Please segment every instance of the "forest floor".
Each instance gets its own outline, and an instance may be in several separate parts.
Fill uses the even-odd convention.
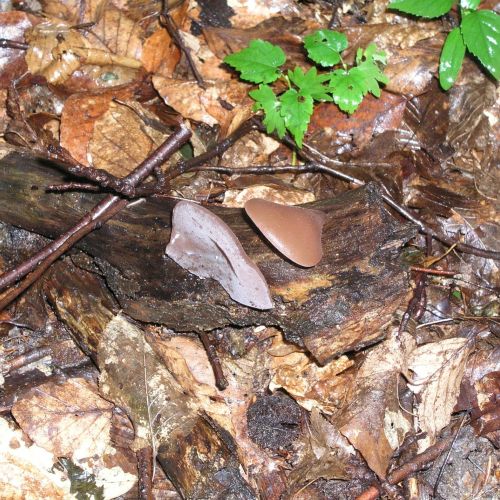
[[[468,52],[451,88],[444,91],[439,63],[445,38],[461,22],[458,8],[429,20],[390,9],[387,0],[303,1],[289,0],[179,0],[164,4],[154,0],[32,0],[8,2],[0,15],[0,300],[0,498],[5,499],[175,499],[357,499],[394,498],[492,499],[498,495],[500,430],[500,229],[499,104],[495,70]],[[498,13],[498,3],[487,0],[479,8]]]

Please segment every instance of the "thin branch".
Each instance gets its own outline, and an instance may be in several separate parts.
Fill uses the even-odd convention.
[[[205,332],[199,332],[199,336],[203,344],[214,373],[217,388],[220,390],[223,390],[227,388],[228,384],[227,380],[224,375],[217,352],[214,346],[210,340]]]
[[[17,41],[7,39],[3,38],[0,38],[0,48],[9,49],[27,50],[29,47],[29,45],[25,43]]]
[[[12,285],[20,279],[26,277],[25,280],[2,296],[0,300],[0,311],[4,308],[38,278],[56,260],[81,239],[108,220],[128,205],[128,200],[114,195],[108,195],[90,211],[74,226],[27,260],[14,268],[0,276],[0,291]],[[158,165],[163,163],[191,137],[191,131],[186,127],[182,125],[179,130],[166,139],[164,143],[129,174],[124,179],[130,186],[134,187],[148,177]]]
[[[165,27],[171,38],[173,39],[177,46],[185,56],[189,66],[198,84],[202,89],[206,90],[206,84],[193,59],[190,50],[186,45],[181,34],[172,17],[170,16],[168,6],[169,1],[165,0],[163,2],[163,8],[159,18],[161,26]]]

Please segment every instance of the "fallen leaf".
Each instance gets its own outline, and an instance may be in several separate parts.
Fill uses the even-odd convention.
[[[130,172],[164,141],[168,132],[161,122],[149,111],[142,107],[138,102],[131,101],[123,104],[111,102],[106,112],[95,121],[92,136],[88,144],[87,157],[87,162],[97,168],[103,169],[118,177],[124,177]],[[149,119],[152,123],[145,123],[145,119]],[[155,122],[159,127],[154,127]]]
[[[33,27],[36,22],[36,18],[27,13],[18,11],[11,11],[9,12],[0,12],[0,22],[2,38],[17,42],[24,42],[24,35],[25,31]],[[24,73],[27,69],[24,57],[24,51],[17,49],[8,49],[0,48],[0,89],[6,88],[18,77]]]
[[[42,7],[43,13],[50,17],[58,18],[72,24],[78,24],[92,22],[96,21],[100,16],[107,3],[107,0],[41,0],[40,2]]]
[[[307,431],[303,438],[303,442],[298,445],[302,447],[300,461],[296,463],[289,477],[291,483],[300,484],[309,483],[321,478],[326,479],[347,479],[351,476],[348,472],[349,466],[353,461],[355,454],[355,450],[341,433],[321,415],[320,411],[315,408],[311,412],[309,425],[307,427]]]
[[[253,101],[247,96],[248,86],[235,81],[208,81],[206,90],[199,87],[195,81],[188,81],[164,78],[159,76],[153,76],[153,84],[166,103],[186,118],[207,124],[211,126],[220,125],[223,136],[227,135],[252,114]]]
[[[282,388],[295,398],[297,402],[307,410],[311,411],[316,408],[327,414],[332,414],[344,404],[347,393],[353,381],[353,372],[343,373],[349,368],[353,366],[354,362],[343,356],[323,366],[319,366],[304,353],[297,350],[290,350],[290,345],[283,342],[282,335],[278,335],[273,338],[273,344],[268,352],[271,356],[271,369],[272,379],[268,389],[272,391]]]
[[[232,190],[230,189],[225,191],[223,205],[229,207],[243,207],[247,201],[253,198],[258,198],[277,203],[289,205],[298,205],[315,201],[315,197],[313,193],[299,190],[283,189],[278,189],[268,186],[257,185],[241,190]]]
[[[439,431],[451,421],[451,414],[458,398],[460,385],[465,369],[465,365],[470,349],[467,338],[451,338],[440,341],[423,345],[414,350],[409,356],[406,362],[406,371],[409,382],[409,388],[416,394],[420,394],[420,402],[418,406],[418,423],[421,430],[427,435],[418,441],[419,452],[422,452],[434,443]]]
[[[338,427],[340,431],[362,455],[372,470],[381,478],[385,478],[390,459],[393,453],[401,444],[405,435],[411,428],[407,415],[400,409],[397,387],[399,375],[403,368],[406,354],[412,350],[414,341],[409,334],[405,333],[398,339],[397,331],[393,331],[387,339],[369,351],[363,363],[358,371],[350,393],[346,399],[349,403],[339,414],[334,416],[332,423]]]
[[[70,483],[64,474],[54,466],[58,458],[48,451],[34,443],[30,445],[26,444],[21,430],[13,430],[5,418],[0,418],[0,488],[2,500],[10,500],[23,499],[32,500],[44,498],[54,500],[65,500],[73,497],[70,493]]]
[[[126,101],[132,98],[133,92],[133,88],[129,88],[103,91],[96,93],[90,93],[74,94],[67,99],[64,105],[61,118],[61,136],[60,138],[61,146],[67,149],[76,160],[84,165],[89,166],[88,157],[88,146],[91,139],[96,121],[104,115],[108,110],[113,99],[117,99],[121,101]]]
[[[110,440],[111,423],[114,405],[99,396],[95,387],[84,379],[74,378],[60,382],[52,381],[32,389],[13,405],[12,412],[17,422],[35,443],[57,456],[69,457],[76,464],[95,475],[96,479],[104,486],[105,495],[116,494],[116,496],[123,494],[130,490],[136,482],[136,476],[127,472],[117,464],[110,468],[105,465],[106,456],[113,456],[114,464],[124,460],[127,468],[131,468],[126,457],[116,456],[121,454],[112,444]],[[114,476],[112,482],[106,479],[110,473]]]

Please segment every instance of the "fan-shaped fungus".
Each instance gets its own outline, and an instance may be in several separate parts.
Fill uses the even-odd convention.
[[[166,249],[166,254],[182,267],[200,278],[212,278],[218,281],[233,300],[247,306],[259,309],[267,309],[274,308],[267,282],[258,268],[249,258],[238,239],[226,223],[208,210],[194,203],[186,201],[180,201],[175,207],[173,211],[171,239]]]
[[[245,205],[246,212],[251,219],[269,242],[286,257],[297,264],[306,267],[315,266],[321,259],[323,254],[321,241],[322,231],[326,216],[320,211],[278,204],[257,197],[247,201]]]

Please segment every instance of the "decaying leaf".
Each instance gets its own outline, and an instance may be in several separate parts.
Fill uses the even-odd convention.
[[[25,31],[32,27],[36,20],[34,17],[24,12],[16,11],[9,12],[0,12],[1,37],[16,42],[24,42],[24,35]],[[0,48],[0,88],[6,88],[10,85],[12,81],[26,71],[26,65],[24,61],[24,51],[15,49]]]
[[[207,124],[211,126],[218,124],[221,128],[223,135],[227,135],[252,114],[253,101],[247,95],[248,87],[240,82],[232,81],[218,81],[206,82],[209,87],[205,90],[198,86],[196,82],[164,78],[159,76],[153,76],[153,84],[165,102],[186,118]]]
[[[25,499],[38,499],[42,498],[54,500],[65,500],[73,497],[70,493],[70,483],[65,475],[53,465],[57,462],[57,457],[45,449],[34,443],[30,445],[26,443],[21,430],[14,430],[4,418],[0,418],[0,490],[2,499],[8,500]]]
[[[356,376],[356,381],[351,388],[351,392],[347,397],[348,404],[333,420],[334,425],[338,425],[340,431],[363,456],[372,470],[381,478],[385,477],[388,464],[392,454],[400,445],[405,435],[410,429],[410,423],[407,416],[400,408],[398,397],[398,379],[404,366],[405,355],[413,349],[414,341],[409,334],[405,333],[399,339],[396,330],[387,339],[368,353]]]
[[[242,190],[230,189],[226,190],[224,194],[224,206],[231,207],[243,207],[248,200],[255,198],[265,199],[270,202],[293,205],[315,202],[315,197],[313,193],[301,190],[284,189],[278,189],[273,187],[258,184]]]
[[[321,415],[320,411],[316,408],[311,411],[310,421],[302,445],[304,449],[299,463],[296,464],[290,476],[291,484],[297,483],[302,484],[314,481],[321,478],[326,479],[349,479],[348,468],[355,454],[355,450],[341,433]]]
[[[118,465],[108,468],[105,464],[105,457],[115,455],[114,460],[118,460],[116,454],[120,452],[111,444],[110,435],[113,405],[99,396],[95,387],[85,380],[77,378],[67,380],[61,383],[49,382],[33,389],[24,397],[15,403],[12,412],[20,426],[36,444],[58,456],[69,457],[76,464],[95,475],[97,483],[102,483],[107,496],[124,494],[132,488],[136,481],[136,476],[124,470]],[[112,482],[107,481],[110,475],[114,477]]]
[[[87,156],[87,162],[97,168],[103,169],[116,176],[123,177],[130,172],[154,150],[161,144],[166,137],[168,130],[152,113],[133,100],[121,104],[114,102],[110,103],[108,109],[94,124],[93,133],[88,145]]]
[[[49,83],[62,84],[78,69],[83,65],[111,66],[115,65],[135,69],[140,68],[141,47],[136,39],[132,39],[132,33],[124,32],[123,36],[117,36],[119,25],[107,26],[111,33],[111,38],[108,33],[102,42],[96,35],[93,40],[84,36],[80,31],[72,29],[69,25],[61,21],[57,22],[48,21],[39,24],[25,34],[30,46],[26,54],[26,62],[31,73],[40,74],[46,78]],[[110,13],[99,26],[102,31],[101,35],[106,34],[106,19],[114,14]],[[109,22],[118,23],[119,19],[112,17]]]
[[[426,434],[425,438],[418,441],[420,453],[435,442],[438,432],[450,422],[452,412],[457,400],[466,362],[470,349],[467,338],[451,338],[440,341],[423,345],[414,350],[410,355],[407,361],[408,376],[410,381],[409,387],[415,394],[419,394],[421,400],[418,406],[418,418],[419,426]]]
[[[304,353],[283,342],[281,334],[279,334],[273,337],[273,343],[269,351],[272,358],[272,378],[269,389],[273,391],[279,388],[283,388],[296,399],[299,404],[309,411],[316,408],[327,414],[333,413],[344,404],[347,393],[353,380],[353,373],[342,373],[355,364],[344,355],[324,366],[319,366]]]
[[[74,94],[65,101],[61,119],[61,133],[60,140],[61,146],[67,149],[73,157],[78,162],[88,166],[88,146],[93,134],[95,122],[107,112],[113,99],[117,99],[121,101],[127,101],[132,99],[133,89],[127,86],[125,89],[103,91],[94,93],[90,93]]]

